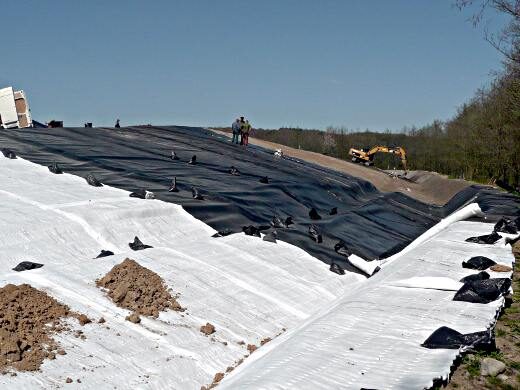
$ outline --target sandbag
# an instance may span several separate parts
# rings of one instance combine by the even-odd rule
[[[312,225],[310,225],[308,231],[309,235],[314,241],[318,243],[322,243],[322,236],[317,227],[318,226]]]
[[[335,252],[343,256],[348,257],[353,254],[352,250],[349,249],[343,241],[339,241],[339,242],[335,244],[334,248]]]
[[[192,195],[193,199],[200,200],[204,200],[204,198],[202,194],[194,187],[192,187]]]
[[[102,183],[97,180],[93,174],[88,174],[86,178],[87,183],[92,186],[97,187],[102,187],[103,185]]]
[[[494,279],[468,281],[464,284],[455,295],[453,299],[455,301],[461,301],[475,303],[481,303],[485,304],[494,301],[507,293],[511,285],[511,280],[507,278],[493,278]]]
[[[223,237],[229,235],[233,233],[230,229],[223,229],[225,230],[218,231],[214,234],[211,236],[214,238]]]
[[[17,266],[13,268],[14,271],[19,272],[35,269],[43,267],[43,264],[31,262],[29,261],[21,261]]]
[[[309,212],[309,217],[313,220],[320,220],[321,218],[321,217],[318,213],[315,208],[311,208],[311,210]]]
[[[170,158],[172,159],[170,160],[178,160],[180,159],[177,155],[175,151],[172,151],[171,154]]]
[[[491,234],[468,238],[464,241],[469,242],[481,244],[493,244],[503,237],[496,232],[497,231],[493,231]]]
[[[196,155],[193,155],[189,161],[188,160],[188,164],[195,165],[197,163],[197,159]]]
[[[337,264],[333,262],[331,264],[329,269],[330,271],[340,275],[344,275],[345,273],[345,271]]]
[[[5,157],[11,159],[16,159],[17,157],[15,153],[12,150],[5,148],[0,149],[0,150],[4,156]]]
[[[236,167],[232,166],[231,167],[228,172],[232,175],[236,176],[240,176],[240,172],[239,171]]]
[[[256,227],[252,225],[248,225],[250,226],[245,226],[242,228],[243,232],[247,235],[253,236],[260,237],[260,232],[264,230],[267,230],[271,227],[267,226],[260,226]]]
[[[260,178],[259,182],[265,184],[269,184],[269,178],[266,176],[264,176]]]
[[[146,189],[139,189],[141,190],[137,190],[129,194],[130,197],[133,197],[141,199],[155,199],[155,195],[153,192],[145,190]]]
[[[63,172],[56,162],[52,162],[54,163],[47,167],[51,173],[58,174],[62,174]]]
[[[510,238],[506,237],[505,239],[505,243],[506,245],[508,244],[512,246],[514,246],[520,239],[520,235],[514,238]]]
[[[495,224],[494,229],[495,232],[500,232],[510,234],[516,234],[518,233],[518,229],[516,221],[514,221],[508,218],[502,218]]]
[[[339,212],[338,211],[337,207],[334,207],[330,210],[329,215],[335,215]]]
[[[484,270],[496,264],[496,262],[486,257],[482,256],[475,256],[477,257],[473,257],[466,261],[462,261],[462,267],[465,268],[479,270]]]
[[[274,243],[276,243],[277,235],[276,231],[275,231],[267,233],[263,237],[263,241]]]
[[[483,271],[476,274],[469,275],[460,279],[460,282],[464,283],[478,280],[486,280],[490,278],[490,276],[487,272]]]
[[[137,236],[136,235],[133,242],[128,244],[131,249],[135,251],[144,250],[144,249],[153,248],[152,246],[143,244]]]
[[[177,184],[176,177],[174,177],[170,186],[168,190],[168,192],[179,192],[178,187],[177,189]]]
[[[466,350],[469,349],[488,349],[494,347],[494,338],[491,331],[473,332],[475,333],[462,334],[451,328],[444,326],[434,331],[420,346],[431,349],[457,349],[462,348]]]
[[[97,257],[96,255],[96,259],[99,258],[101,258],[114,255],[115,254],[111,251],[107,250],[101,250],[100,254]]]
[[[280,217],[276,215],[275,214],[270,222],[270,224],[275,228],[288,228],[290,224],[294,223],[292,222],[292,217],[287,217],[285,220]]]

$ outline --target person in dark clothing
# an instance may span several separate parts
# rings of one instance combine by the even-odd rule
[[[120,121],[118,118],[116,121],[115,128],[120,128]]]
[[[240,124],[239,122],[240,128],[240,145],[243,145],[244,140],[243,137],[245,127],[246,123],[244,117],[240,117]]]

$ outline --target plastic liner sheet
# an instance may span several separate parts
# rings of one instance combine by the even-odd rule
[[[445,216],[468,203],[476,201],[489,216],[517,216],[520,205],[519,198],[484,187],[470,187],[457,195],[444,207],[427,205],[400,193],[381,193],[369,182],[299,160],[275,157],[271,151],[252,146],[247,149],[230,143],[228,139],[201,128],[144,126],[118,129],[100,128],[54,128],[13,130],[0,132],[0,147],[9,149],[24,158],[49,167],[57,163],[62,170],[85,178],[90,174],[101,183],[131,191],[151,191],[158,199],[182,205],[186,211],[218,231],[241,232],[244,226],[269,226],[275,215],[283,220],[291,216],[294,223],[288,227],[276,228],[276,238],[294,244],[328,264],[335,263],[346,269],[353,270],[342,255],[335,252],[333,247],[342,240],[354,253],[368,260],[390,256],[399,251]],[[321,244],[309,236],[309,228],[313,224],[322,238]],[[175,178],[177,191],[169,191]],[[196,156],[194,165],[187,163]],[[315,219],[315,211],[322,219]]]

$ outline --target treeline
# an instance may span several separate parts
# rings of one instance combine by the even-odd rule
[[[489,88],[480,90],[473,99],[461,107],[454,118],[446,122],[438,121],[420,128],[405,128],[398,132],[353,131],[348,129],[330,127],[326,131],[292,128],[281,128],[277,130],[256,129],[254,137],[293,147],[325,154],[346,160],[350,159],[348,152],[351,147],[357,148],[370,147],[377,145],[394,146],[403,146],[407,152],[409,169],[434,171],[454,177],[486,183],[497,181],[518,188],[520,184],[520,79],[518,69],[513,66],[495,79]],[[400,161],[391,155],[380,154],[375,157],[375,165],[383,169],[400,168]]]

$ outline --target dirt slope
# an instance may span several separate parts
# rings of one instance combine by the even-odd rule
[[[317,153],[293,148],[271,142],[250,137],[250,144],[257,145],[271,150],[282,149],[285,155],[307,161],[357,177],[371,182],[379,191],[386,192],[402,192],[416,199],[430,204],[443,205],[454,195],[467,186],[472,184],[462,180],[453,180],[436,173],[426,172],[422,172],[418,175],[411,176],[409,180],[404,180],[390,175],[382,171]],[[215,133],[229,137],[231,134],[212,129]]]

